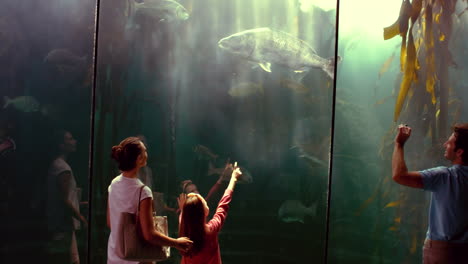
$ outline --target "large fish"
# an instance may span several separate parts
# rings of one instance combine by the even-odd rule
[[[228,92],[229,95],[234,98],[244,98],[258,94],[263,94],[263,87],[261,84],[250,82],[242,82],[231,86],[231,87]]]
[[[304,224],[306,216],[315,216],[317,213],[317,204],[315,201],[311,206],[307,207],[300,201],[296,200],[285,200],[281,205],[278,211],[278,218],[285,223],[298,222]]]
[[[26,113],[36,112],[40,110],[40,104],[34,97],[30,96],[19,96],[12,99],[11,100],[8,96],[4,96],[4,103],[3,108],[5,109],[11,106],[17,110]]]
[[[71,52],[67,49],[53,49],[45,56],[44,61],[46,63],[54,66],[58,69],[60,73],[75,73],[84,71],[86,68],[87,55],[81,57]]]
[[[135,16],[140,17],[149,17],[154,19],[160,22],[164,22],[183,21],[188,19],[189,15],[186,9],[179,3],[175,1],[171,0],[145,0],[144,2],[135,4]]]
[[[221,179],[225,181],[229,181],[230,178],[232,173],[232,168],[226,167],[220,167],[218,168],[213,166],[213,165],[210,161],[209,164],[209,168],[207,174],[208,176],[215,175],[220,175]],[[237,183],[244,184],[249,184],[253,182],[253,178],[250,172],[244,167],[239,167],[242,173],[242,174],[238,180]]]
[[[212,150],[207,147],[203,145],[197,144],[193,149],[193,150],[196,154],[199,160],[215,160],[217,159],[219,155],[215,154]]]
[[[326,72],[330,78],[334,79],[334,66],[335,62],[334,58],[325,59],[317,55],[316,51],[306,42],[286,33],[268,28],[256,28],[237,33],[222,39],[218,43],[220,48],[248,60],[258,63],[263,70],[270,72],[272,63],[284,66],[291,69],[296,73],[306,72],[311,68],[319,68]]]

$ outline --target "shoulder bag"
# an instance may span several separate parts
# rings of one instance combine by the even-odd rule
[[[137,213],[133,214],[125,212],[121,213],[116,244],[116,255],[125,260],[145,262],[152,261],[159,261],[168,259],[170,256],[170,246],[161,246],[152,244],[144,240],[140,227],[139,220],[139,212],[141,195],[142,189],[146,186],[142,186],[139,193]],[[168,224],[166,216],[153,216],[154,224],[157,231],[167,236],[168,234]]]

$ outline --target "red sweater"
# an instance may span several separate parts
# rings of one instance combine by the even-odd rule
[[[217,207],[216,212],[211,220],[206,224],[206,228],[207,232],[205,238],[205,242],[204,246],[200,252],[195,255],[191,256],[183,256],[182,259],[181,264],[222,264],[219,245],[218,240],[218,235],[225,221],[229,207],[229,204],[232,198],[233,190],[226,189],[226,190]]]

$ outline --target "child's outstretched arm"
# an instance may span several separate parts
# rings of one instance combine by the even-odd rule
[[[241,170],[240,169],[237,165],[237,163],[236,161],[233,168],[233,172],[232,172],[230,181],[228,186],[227,189],[234,191],[234,189],[238,179],[239,179],[242,174]]]
[[[229,159],[227,160],[223,171],[216,182],[212,187],[205,198],[205,199],[209,205],[214,202],[218,201],[221,197],[222,193],[221,193],[223,185],[224,186],[226,186],[229,181],[230,180],[233,169],[233,165],[228,161],[231,159],[227,158]]]
[[[212,219],[208,223],[208,229],[212,232],[219,232],[221,229],[225,221],[229,207],[229,204],[232,198],[232,194],[238,179],[242,174],[240,170],[237,166],[237,161],[234,166],[230,181],[228,186],[216,209],[216,211]]]

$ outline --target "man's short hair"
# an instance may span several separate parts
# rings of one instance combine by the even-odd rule
[[[467,165],[468,163],[468,123],[462,123],[460,124],[455,124],[452,128],[456,139],[455,142],[455,150],[461,149],[463,150],[462,159],[463,164]]]

